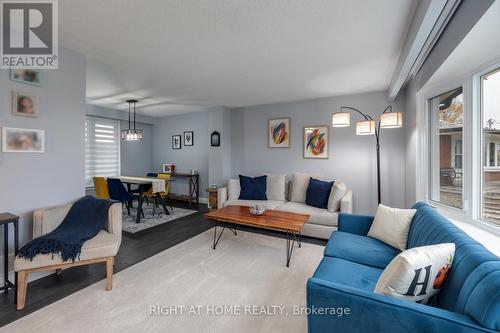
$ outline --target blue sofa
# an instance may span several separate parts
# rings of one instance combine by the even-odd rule
[[[407,248],[450,242],[456,243],[456,252],[452,267],[444,286],[438,296],[436,307],[400,300],[373,292],[379,277],[386,266],[400,251],[372,238],[366,237],[374,217],[357,215],[340,214],[338,221],[338,231],[333,233],[325,249],[323,260],[307,283],[308,329],[310,333],[340,332],[344,333],[357,332],[421,333],[495,332],[500,331],[500,258],[491,253],[427,204],[418,202],[413,208],[417,209],[410,228]]]

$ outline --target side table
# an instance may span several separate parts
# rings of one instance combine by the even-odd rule
[[[19,249],[19,230],[18,225],[19,217],[15,215],[8,213],[0,213],[0,225],[3,225],[4,230],[3,235],[4,233],[4,281],[3,286],[0,287],[0,291],[4,291],[5,294],[7,294],[9,289],[16,289],[17,281],[11,282],[8,277],[9,241],[9,224],[12,223],[14,227],[14,246],[15,254],[17,254]]]
[[[205,190],[208,192],[209,196],[209,209],[217,209],[218,207],[218,201],[217,196],[218,188],[212,187],[210,187]]]

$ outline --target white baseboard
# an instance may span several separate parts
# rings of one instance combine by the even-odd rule
[[[200,197],[199,200],[200,203],[204,204],[208,204],[208,197]]]

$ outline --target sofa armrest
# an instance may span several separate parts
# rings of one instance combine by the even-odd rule
[[[53,207],[38,209],[33,212],[33,238],[36,238],[46,234],[54,230],[58,226],[60,225],[67,214],[73,203],[68,204],[55,206]]]
[[[353,194],[352,190],[348,190],[347,192],[341,200],[340,203],[340,212],[347,213],[352,213],[353,205]]]
[[[340,213],[338,217],[338,231],[346,232],[354,234],[365,236],[367,235],[373,221],[374,217],[366,215],[359,215]]]
[[[217,189],[217,209],[223,208],[223,205],[226,200],[227,202],[228,196],[228,188],[226,187],[221,187]]]
[[[111,205],[108,211],[108,220],[107,231],[112,234],[116,234],[120,236],[121,238],[122,232],[122,204],[118,202]]]
[[[437,308],[417,303],[405,301],[328,281],[310,278],[307,283],[308,328],[308,332],[340,332],[347,333],[368,332],[415,333],[446,332],[463,333],[494,332],[479,325],[468,316]],[[337,309],[336,314],[321,314],[311,311],[315,309]]]

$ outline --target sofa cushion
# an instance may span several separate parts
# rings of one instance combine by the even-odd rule
[[[332,235],[325,248],[324,255],[352,261],[361,264],[368,265],[384,269],[400,252],[399,250],[388,245],[376,239],[346,232],[336,231]]]
[[[315,179],[311,177],[309,183],[306,193],[306,201],[305,201],[307,205],[319,208],[328,209],[328,202],[332,186],[334,182],[328,182]]]
[[[75,261],[107,257],[111,257],[116,255],[120,246],[120,235],[106,232],[108,231],[102,230],[93,238],[87,241],[83,244],[79,258]],[[14,261],[14,267],[15,271],[25,270],[40,267],[55,265],[65,263],[71,263],[71,260],[64,262],[60,254],[39,254],[34,257],[32,261],[22,258],[16,257]]]
[[[402,251],[406,249],[408,235],[413,216],[415,215],[416,211],[415,209],[402,209],[387,207],[379,203],[374,220],[368,233],[368,236],[378,239]]]
[[[378,280],[383,270],[381,269],[337,258],[329,257],[324,257],[317,268],[313,276],[315,278],[348,286],[369,291],[373,291]]]
[[[455,243],[445,243],[443,244],[431,245],[409,249],[404,251],[394,258],[391,262],[384,270],[377,284],[374,292],[385,295],[404,300],[426,304],[430,303],[431,299],[439,293],[447,277],[451,267],[455,250]]]
[[[331,212],[335,212],[340,210],[340,205],[342,198],[346,195],[347,191],[348,191],[347,186],[344,182],[337,180],[336,180],[332,186],[328,202],[328,211]]]
[[[286,185],[286,174],[266,174],[267,178],[267,184],[266,195],[268,200],[285,201]]]
[[[325,225],[336,227],[338,218],[338,212],[332,213],[329,212],[325,209],[309,206],[304,203],[294,202],[287,202],[277,208],[277,210],[297,213],[301,213],[310,215],[308,223],[316,224]]]
[[[304,203],[306,198],[306,193],[309,183],[310,178],[321,178],[320,174],[298,173],[298,172],[293,174],[293,181],[291,193],[291,201]]]
[[[267,200],[266,192],[267,182],[267,176],[251,177],[239,175],[240,183],[240,194],[239,199],[244,200]]]
[[[276,210],[277,209],[285,203],[282,201],[264,200],[266,201],[260,200],[241,200],[237,199],[235,200],[228,200],[223,203],[223,207],[230,206],[249,206],[247,207],[258,205],[262,205],[266,207],[266,209]]]
[[[238,200],[238,199],[240,195],[240,183],[239,179],[229,179],[228,184],[228,200]]]

